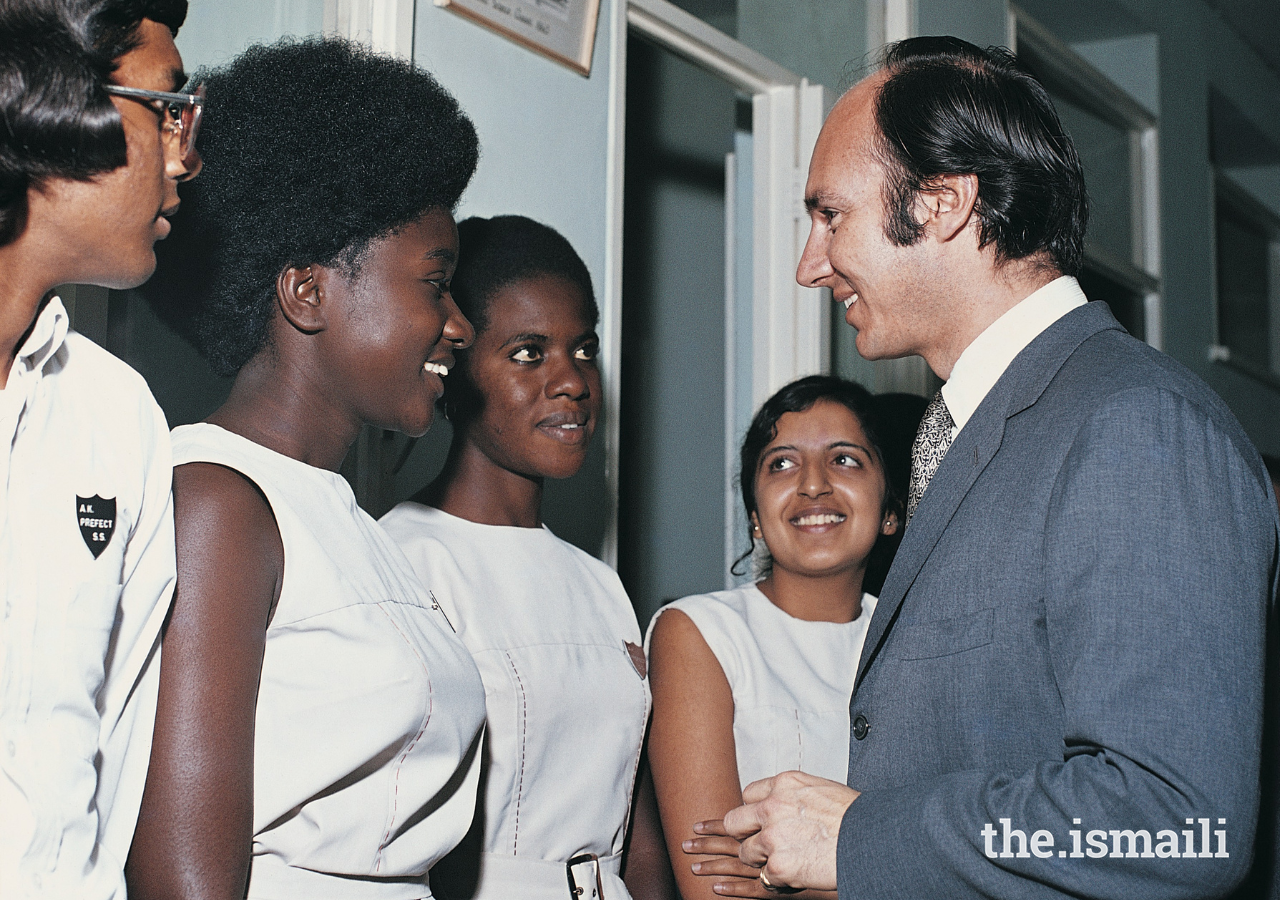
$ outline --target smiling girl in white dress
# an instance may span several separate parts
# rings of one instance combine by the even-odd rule
[[[714,824],[695,833],[695,823],[714,823],[742,802],[742,789],[751,782],[793,769],[844,782],[847,772],[850,699],[863,642],[877,598],[861,591],[868,560],[882,538],[898,531],[901,506],[887,485],[871,396],[860,386],[828,376],[809,376],[785,386],[762,406],[749,428],[742,447],[740,480],[754,551],[760,541],[767,554],[763,580],[732,590],[687,597],[661,609],[649,626],[648,644],[654,699],[654,718],[649,750],[663,827],[684,900],[722,896],[771,897],[754,870],[737,860],[737,843]]]
[[[138,900],[419,900],[430,897],[427,870],[461,840],[473,818],[484,691],[470,656],[400,551],[357,502],[338,469],[364,424],[420,436],[430,425],[454,351],[469,345],[474,333],[446,289],[459,251],[452,211],[478,159],[475,131],[454,100],[426,71],[333,38],[252,48],[207,81],[219,102],[207,112],[200,138],[209,177],[187,192],[155,286],[197,313],[191,335],[217,372],[236,375],[228,400],[206,421],[173,431],[178,589],[163,648],[154,744],[141,813],[127,866],[129,897]]]
[[[381,521],[429,584],[480,668],[488,711],[480,806],[471,836],[431,877],[439,896],[534,900],[570,900],[570,878],[588,900],[600,886],[606,900],[627,900],[629,893],[618,872],[651,699],[636,617],[616,573],[603,563],[552,534],[542,523],[540,512],[544,478],[568,478],[581,468],[601,411],[596,305],[587,268],[566,240],[552,229],[520,216],[461,222],[459,263],[452,293],[477,330],[476,341],[446,381],[445,408],[455,433],[442,474],[415,498],[392,509]]]

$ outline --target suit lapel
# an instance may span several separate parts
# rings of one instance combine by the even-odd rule
[[[929,484],[895,557],[868,629],[858,676],[859,682],[898,612],[904,598],[963,499],[1000,446],[1007,416],[990,404],[994,388],[958,435]]]
[[[1120,327],[1104,302],[1092,302],[1069,312],[1043,332],[1015,358],[961,430],[932,479],[905,534],[884,585],[864,643],[856,684],[861,684],[865,672],[875,658],[910,589],[969,490],[1000,448],[1007,420],[1035,403],[1072,353],[1088,338],[1103,330]]]

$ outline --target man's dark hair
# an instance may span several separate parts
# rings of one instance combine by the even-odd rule
[[[1263,453],[1261,456],[1265,467],[1270,477],[1273,482],[1280,483],[1280,457],[1273,455]]]
[[[475,129],[452,95],[423,69],[338,38],[285,39],[271,45],[256,45],[224,67],[203,74],[210,98],[196,143],[205,165],[201,177],[182,186],[182,209],[172,220],[172,234],[157,246],[158,271],[144,289],[158,312],[195,345],[218,374],[233,375],[268,344],[279,274],[290,266],[325,265],[354,276],[369,244],[433,210],[452,210],[471,178],[479,155]]]
[[[891,495],[897,497],[900,527],[894,535],[881,535],[868,562],[862,589],[867,593],[879,596],[897,550],[905,533],[905,524],[901,521],[905,509],[901,499],[907,497],[909,489],[912,448],[921,420],[929,402],[925,397],[908,393],[887,393],[873,395],[873,403],[878,414],[878,442]]]
[[[750,516],[757,511],[755,481],[764,449],[776,438],[778,422],[784,414],[807,411],[818,401],[825,400],[837,403],[848,409],[858,421],[878,460],[885,466],[885,458],[882,420],[873,395],[859,384],[831,375],[811,375],[796,380],[784,386],[761,405],[745,434],[740,452],[739,483],[745,511],[748,517],[748,531],[751,548],[734,562],[733,571],[755,551],[755,542],[750,523]],[[903,498],[898,490],[896,481],[889,478],[886,470],[886,493],[882,513],[896,512],[902,525]],[[873,558],[880,552],[886,536],[881,535],[872,551]],[[765,572],[771,567],[771,561],[766,561]],[[889,552],[896,548],[895,542]]]
[[[883,66],[889,76],[880,89],[875,108],[878,150],[886,170],[886,236],[896,244],[911,245],[924,233],[913,214],[918,195],[945,175],[977,175],[978,191],[975,212],[981,222],[980,247],[994,244],[999,262],[1021,260],[1043,252],[1061,274],[1077,275],[1081,269],[1088,203],[1080,160],[1043,86],[1006,49],[994,47],[985,50],[953,37],[918,37],[898,42],[887,49]]]
[[[188,0],[100,0],[88,4],[94,8],[90,24],[91,39],[96,50],[113,62],[137,47],[139,42],[138,27],[144,18],[168,27],[172,35],[176,36],[187,15]]]
[[[491,298],[505,287],[524,280],[548,275],[562,277],[580,290],[584,302],[583,315],[593,328],[598,324],[599,313],[588,269],[569,241],[553,228],[523,216],[508,215],[489,218],[472,217],[459,223],[459,259],[451,284],[451,293],[459,308],[476,329],[477,338],[489,325],[488,309]],[[445,392],[439,402],[446,415],[455,426],[462,424],[482,408],[483,401],[467,376],[465,350],[460,356],[456,374],[445,381]]]
[[[175,35],[186,16],[187,0],[3,0],[0,4],[0,247],[15,239],[25,224],[27,191],[55,178],[84,180],[127,163],[125,136],[118,112],[104,89],[120,57],[137,46],[139,26],[144,18],[166,24]]]

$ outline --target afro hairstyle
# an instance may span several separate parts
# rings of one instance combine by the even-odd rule
[[[197,145],[205,163],[202,175],[181,188],[182,204],[169,239],[157,246],[158,272],[143,290],[162,318],[194,344],[217,374],[233,375],[269,343],[278,275],[290,266],[324,265],[355,275],[367,246],[435,209],[453,210],[475,169],[478,157],[477,132],[453,96],[424,69],[332,36],[254,46],[226,66],[203,74],[209,97]]]

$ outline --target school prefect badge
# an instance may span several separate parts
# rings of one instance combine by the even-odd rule
[[[99,557],[109,543],[115,529],[116,499],[105,499],[95,495],[91,498],[77,497],[77,518],[82,537],[95,559]]]

